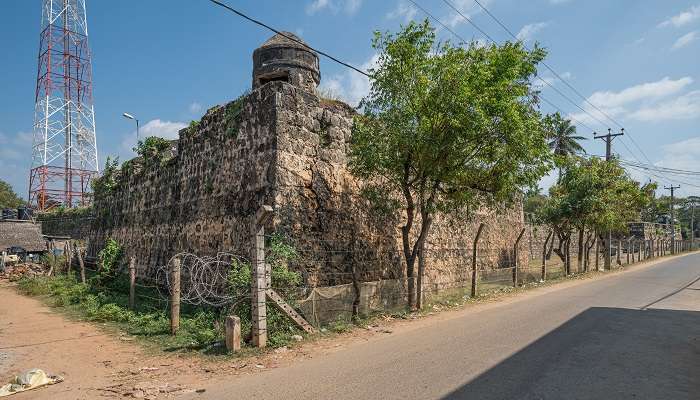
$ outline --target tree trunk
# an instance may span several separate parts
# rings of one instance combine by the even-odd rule
[[[416,289],[416,307],[419,311],[422,307],[423,303],[423,290],[422,292],[423,284],[423,278],[425,267],[424,240],[420,246],[418,254],[418,271]]]
[[[583,268],[584,254],[584,229],[586,228],[580,228],[578,234],[578,238],[577,261],[577,272],[581,272]]]

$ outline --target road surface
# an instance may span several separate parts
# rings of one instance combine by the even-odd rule
[[[214,383],[204,393],[189,395],[194,399],[468,399],[700,399],[700,254],[696,253],[637,267],[598,279],[571,282],[535,291],[502,302],[486,304],[416,322],[414,326],[364,342],[352,344],[336,352],[266,372]]]

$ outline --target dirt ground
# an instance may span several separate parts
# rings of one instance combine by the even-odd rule
[[[41,368],[49,374],[62,376],[64,381],[55,385],[10,396],[14,400],[64,400],[106,398],[139,398],[152,399],[171,398],[182,394],[203,391],[202,387],[213,379],[231,379],[237,375],[260,373],[289,364],[293,361],[332,352],[355,340],[366,340],[370,335],[390,332],[375,327],[358,335],[328,338],[271,351],[265,354],[242,357],[210,357],[188,354],[169,354],[139,345],[131,337],[123,336],[97,324],[71,320],[35,299],[19,294],[13,284],[5,280],[0,280],[0,387],[16,375],[31,368]]]

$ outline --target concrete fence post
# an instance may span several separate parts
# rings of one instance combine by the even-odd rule
[[[270,221],[273,215],[273,208],[268,205],[264,205],[257,211],[252,227],[252,261],[253,265],[252,270],[252,286],[251,290],[252,300],[251,314],[252,320],[252,339],[253,345],[260,348],[266,347],[267,341],[267,325],[266,321],[267,315],[266,302],[266,298],[268,286],[268,278],[271,274],[265,261],[265,230],[264,226]]]
[[[179,329],[180,317],[180,283],[181,261],[179,258],[174,258],[170,273],[170,283],[172,286],[171,290],[170,309],[171,313],[170,316],[171,334],[175,335]]]
[[[627,241],[626,258],[626,264],[630,265],[630,255],[632,239],[630,238],[629,237]]]
[[[129,280],[130,284],[129,295],[129,309],[133,310],[135,307],[135,288],[136,276],[135,257],[131,256],[129,262]]]
[[[547,270],[547,253],[548,243],[551,239],[553,243],[554,238],[553,237],[553,231],[554,230],[550,229],[549,233],[545,240],[542,251],[541,281],[543,282],[546,280]]]
[[[1,252],[0,265],[0,272],[4,272],[5,268],[5,261],[7,254],[6,250]]]
[[[227,350],[234,352],[239,351],[241,347],[241,325],[240,318],[236,316],[227,316],[225,323],[225,341]]]
[[[478,253],[477,248],[480,237],[485,226],[485,224],[481,223],[478,229],[474,239],[472,253],[472,258],[471,291],[470,296],[473,298],[477,296],[478,290],[478,266],[477,259]]]
[[[645,241],[644,240],[640,240],[639,242],[638,240],[637,257],[637,262],[641,262],[642,260],[642,247],[645,243]]]
[[[69,239],[68,241],[64,243],[64,253],[66,268],[66,275],[70,274],[71,268],[71,263],[72,259],[71,254],[71,244]]]
[[[78,245],[74,243],[74,249],[79,262],[80,272],[81,281],[84,285],[86,283],[85,266],[84,260],[83,259],[81,250],[78,246]]]
[[[520,233],[514,245],[513,251],[514,257],[513,278],[513,286],[516,287],[518,286],[518,275],[519,265],[518,252],[519,244],[525,232],[525,228],[522,228]]]

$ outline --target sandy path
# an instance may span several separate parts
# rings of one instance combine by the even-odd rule
[[[138,345],[124,341],[113,334],[107,334],[95,325],[69,320],[44,305],[39,301],[19,294],[6,282],[0,282],[0,377],[4,383],[19,372],[32,368],[41,368],[49,373],[64,376],[65,382],[50,387],[14,395],[11,399],[89,399],[120,396],[135,397],[165,397],[177,393],[168,391],[176,389],[193,390],[205,373],[201,361],[195,358],[175,355],[150,355]]]

